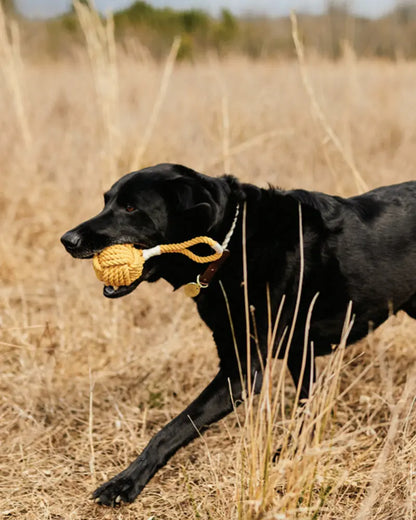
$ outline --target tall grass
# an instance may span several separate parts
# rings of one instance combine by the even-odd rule
[[[348,314],[336,353],[318,362],[318,378],[310,399],[301,409],[294,406],[299,397],[286,373],[285,362],[267,360],[261,394],[255,398],[248,383],[244,403],[231,415],[177,455],[158,473],[133,505],[116,512],[100,509],[86,500],[93,487],[125,466],[163,424],[183,409],[216,372],[217,359],[212,339],[197,317],[192,303],[162,283],[142,287],[121,301],[106,301],[88,263],[72,260],[58,243],[61,233],[100,210],[102,189],[116,176],[126,172],[135,156],[141,165],[165,161],[180,162],[215,176],[226,168],[244,181],[320,190],[345,195],[357,193],[357,178],[332,139],[322,140],[324,125],[311,116],[311,103],[295,61],[253,63],[240,58],[177,65],[175,45],[164,64],[142,61],[114,44],[111,20],[100,20],[88,7],[76,4],[87,42],[84,48],[57,62],[30,58],[20,55],[16,27],[0,15],[1,68],[0,99],[1,218],[0,323],[0,444],[0,511],[3,518],[48,519],[140,518],[271,519],[413,519],[415,508],[415,324],[405,315],[394,317],[355,347],[343,348],[352,317]],[[360,170],[365,168],[365,181],[370,187],[414,178],[416,114],[411,109],[416,85],[413,63],[351,60],[347,55],[336,64],[305,54],[307,80],[324,118]],[[246,316],[252,334],[254,313],[246,301]],[[276,316],[270,316],[269,347],[273,342]],[[305,349],[311,346],[305,329]],[[281,456],[272,461],[277,447]]]
[[[0,71],[4,81],[8,88],[11,96],[15,113],[16,119],[18,123],[23,144],[29,152],[32,146],[32,135],[30,130],[27,112],[24,100],[24,72],[21,58],[19,29],[16,21],[11,21],[7,20],[1,3],[0,6]]]
[[[319,460],[328,449],[324,444],[328,439],[327,430],[330,430],[331,417],[339,392],[339,382],[347,339],[354,320],[351,316],[352,304],[349,305],[338,349],[315,385],[310,387],[310,398],[299,407],[301,384],[296,389],[291,413],[286,417],[285,394],[285,376],[302,294],[304,270],[302,212],[299,205],[300,272],[297,298],[291,325],[276,347],[276,332],[285,302],[283,298],[274,323],[271,322],[270,294],[267,294],[269,322],[269,328],[266,360],[261,363],[261,374],[256,373],[252,379],[253,372],[251,354],[253,337],[260,355],[254,312],[250,317],[249,310],[247,265],[245,235],[246,207],[243,216],[243,253],[244,291],[246,314],[247,359],[243,361],[247,373],[240,372],[243,390],[244,414],[239,422],[241,432],[237,474],[236,515],[238,519],[253,520],[263,518],[269,514],[285,516],[301,513],[313,517],[323,509],[329,490],[325,482],[323,495],[321,483],[317,479]],[[308,340],[311,316],[318,294],[316,294],[310,305],[306,322],[302,364],[299,380],[303,379],[308,351],[313,353],[313,343]],[[263,377],[259,398],[255,400],[256,377]],[[276,359],[283,350],[284,354],[279,373]],[[229,314],[231,328],[234,337],[234,327]],[[237,350],[236,353],[241,368],[241,361]],[[282,491],[276,500],[277,489]],[[228,306],[227,296],[224,291],[224,296]],[[320,495],[320,500],[316,501],[316,495]],[[330,447],[333,440],[329,435]]]
[[[78,0],[74,0],[74,6],[85,38],[93,76],[97,105],[101,115],[100,128],[104,138],[103,144],[106,148],[106,155],[110,162],[109,167],[110,179],[115,176],[121,152],[121,141],[119,117],[119,82],[117,66],[117,56],[114,32],[114,24],[113,17],[110,13],[104,20],[90,3],[82,3]]]

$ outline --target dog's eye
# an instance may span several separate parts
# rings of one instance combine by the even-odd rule
[[[125,210],[130,213],[134,211],[135,211],[136,208],[133,206],[129,204],[125,207]]]

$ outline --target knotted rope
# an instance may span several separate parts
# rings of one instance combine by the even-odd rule
[[[135,248],[133,244],[118,244],[108,247],[93,257],[93,266],[98,279],[108,285],[118,287],[123,285],[128,286],[136,280],[142,275],[143,268],[145,261],[152,257],[165,253],[181,253],[197,263],[209,263],[219,259],[222,256],[224,249],[219,243],[209,237],[201,236],[181,243],[167,244],[163,244],[149,249],[141,250]],[[216,252],[210,255],[201,256],[194,253],[187,248],[203,243],[208,245]]]

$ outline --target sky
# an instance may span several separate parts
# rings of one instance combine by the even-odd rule
[[[168,6],[174,8],[188,8],[195,7],[203,9],[215,15],[224,7],[228,9],[235,14],[253,13],[274,16],[286,15],[292,10],[300,12],[319,13],[324,9],[328,2],[327,0],[212,0],[208,1],[200,0],[150,0],[149,3],[157,7]],[[65,12],[70,8],[71,0],[14,0],[16,6],[21,13],[29,17],[40,18],[56,16]],[[349,4],[353,12],[359,15],[371,17],[380,16],[392,9],[397,4],[397,0],[349,0]],[[108,11],[115,11],[126,7],[134,2],[130,0],[95,0],[96,7],[104,13]],[[416,5],[416,0],[407,2]]]

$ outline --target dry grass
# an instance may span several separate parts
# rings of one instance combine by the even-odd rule
[[[111,63],[111,89],[106,93],[101,64],[92,70],[86,49],[70,62],[20,61],[15,32],[8,52],[0,53],[0,93],[1,235],[0,306],[1,328],[0,517],[23,519],[169,519],[375,519],[411,519],[416,516],[415,429],[415,323],[401,313],[356,346],[319,361],[320,389],[309,405],[306,428],[299,434],[299,418],[291,415],[295,392],[288,378],[279,378],[281,363],[270,365],[272,380],[258,400],[248,397],[244,406],[178,454],[154,478],[134,505],[116,511],[99,508],[86,500],[93,487],[125,466],[163,424],[180,411],[215,373],[217,361],[212,340],[187,299],[163,283],[145,286],[121,301],[104,300],[90,263],[72,260],[58,243],[61,233],[101,209],[101,191],[128,169],[140,149],[141,166],[164,161],[180,162],[211,174],[222,174],[224,164],[244,181],[320,190],[349,196],[358,190],[350,168],[311,113],[310,102],[295,62],[249,62],[238,58],[221,63],[210,57],[206,63],[175,65],[167,76],[164,67],[119,51],[106,54]],[[349,54],[335,65],[310,56],[305,67],[321,111],[369,187],[414,179],[416,113],[413,109],[416,80],[414,63],[358,62]],[[273,448],[284,443],[279,463],[269,462]],[[162,77],[168,84],[164,97],[160,97]],[[141,149],[141,136],[149,136],[145,148]],[[105,124],[116,107],[116,120]],[[97,53],[109,51],[104,43]]]

